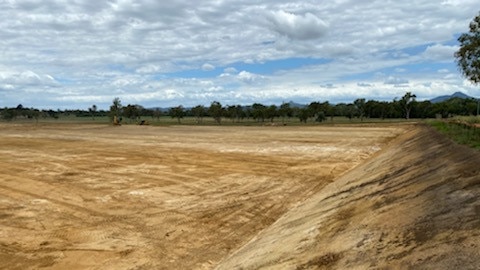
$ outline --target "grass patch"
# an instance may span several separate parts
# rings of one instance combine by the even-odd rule
[[[469,119],[469,121],[445,121],[437,120],[427,121],[430,125],[459,144],[466,145],[473,148],[480,150],[480,128],[472,125],[479,119]]]

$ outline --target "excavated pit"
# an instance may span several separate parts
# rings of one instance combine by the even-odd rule
[[[303,203],[288,212],[244,246],[222,261],[215,269],[480,269],[480,152],[455,144],[428,127],[420,126],[391,142],[390,146],[375,156],[330,184]]]
[[[2,124],[0,130],[0,269],[7,269],[281,269],[363,269],[368,268],[477,269],[479,265],[480,222],[479,179],[480,158],[478,152],[456,145],[427,127],[407,125],[385,125],[325,127],[167,127],[111,126],[51,124],[30,125]]]

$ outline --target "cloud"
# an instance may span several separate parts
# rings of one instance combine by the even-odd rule
[[[332,89],[337,88],[334,84],[330,83],[328,83],[326,84],[320,85],[321,88]]]
[[[224,73],[229,74],[239,73],[238,72],[238,70],[236,68],[232,67],[228,67],[224,69]]]
[[[237,76],[238,79],[243,82],[247,84],[251,84],[259,82],[261,80],[265,80],[265,77],[257,74],[251,73],[247,71],[241,71]]]
[[[211,65],[213,64],[206,63],[202,65],[201,69],[204,71],[210,71],[215,70],[215,66]]]
[[[113,97],[120,96],[125,103],[144,102],[146,106],[195,105],[199,103],[209,104],[212,100],[229,101],[313,100],[317,99],[344,100],[361,95],[391,96],[403,91],[402,87],[419,85],[425,95],[436,92],[434,88],[471,91],[471,95],[478,96],[478,88],[464,84],[453,62],[457,34],[468,31],[468,25],[478,9],[478,1],[445,1],[440,5],[430,0],[418,0],[415,4],[399,1],[336,1],[320,4],[310,0],[215,1],[205,0],[200,4],[185,0],[171,1],[132,0],[90,1],[26,0],[22,1],[0,1],[0,107],[16,105],[21,101],[27,106],[88,108],[94,103],[107,110]],[[279,59],[325,59],[320,63],[288,67],[274,66]],[[336,89],[321,88],[330,82]],[[217,72],[202,72],[211,70],[224,70],[220,76]],[[432,82],[430,87],[425,86],[418,81]]]
[[[384,82],[384,84],[393,85],[404,85],[409,83],[408,79],[402,78],[391,76],[389,76]]]
[[[322,20],[313,14],[311,13],[306,13],[303,15],[298,15],[280,10],[281,11],[270,12],[267,17],[271,23],[272,30],[282,35],[289,37],[290,39],[307,40],[317,39],[325,35],[328,29],[328,25]]]
[[[423,55],[426,59],[430,60],[441,61],[452,61],[454,53],[458,50],[458,46],[449,46],[438,44],[434,44],[436,45],[428,46],[426,49]]]
[[[47,74],[38,74],[29,70],[19,72],[0,72],[0,78],[3,84],[9,86],[5,88],[20,87],[28,87],[30,86],[35,87],[48,86],[52,87],[54,86],[58,86],[59,84],[51,75]]]
[[[370,87],[375,86],[373,84],[365,83],[357,83],[357,86],[362,87]]]
[[[160,66],[151,64],[148,64],[150,65],[140,67],[136,69],[136,72],[139,73],[156,73],[160,71],[161,70]]]

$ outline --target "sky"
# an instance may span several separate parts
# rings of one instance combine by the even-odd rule
[[[402,97],[407,91],[416,94],[419,101],[460,91],[475,97],[480,97],[480,86],[473,85],[461,76],[453,56],[458,47],[457,36],[468,31],[468,25],[480,11],[478,0],[418,0],[414,1],[362,0],[304,0],[296,1],[274,0],[201,0],[197,1],[185,0],[159,1],[151,0],[70,0],[0,0],[0,107],[22,106],[49,109],[86,109],[95,104],[100,109],[108,109],[114,98],[119,96],[123,105],[138,104],[147,107],[158,107],[208,105],[215,100],[227,105],[260,103],[268,105],[291,101],[307,104],[314,101],[351,102],[358,98],[389,100]]]

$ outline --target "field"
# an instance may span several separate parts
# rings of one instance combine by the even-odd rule
[[[402,225],[418,222],[427,229],[437,216],[414,220],[418,213],[409,212],[411,219],[401,221],[394,218],[396,214],[405,218],[406,203],[399,194],[391,197],[391,189],[382,194],[382,179],[402,179],[415,163],[414,176],[423,176],[434,173],[431,169],[422,174],[422,170],[428,168],[428,158],[412,151],[418,146],[432,144],[420,151],[425,156],[430,149],[439,150],[423,128],[407,124],[394,124],[342,126],[259,126],[251,127],[229,126],[118,126],[79,124],[11,124],[0,124],[0,269],[211,269],[216,267],[226,269],[255,269],[262,266],[284,269],[308,269],[323,266],[330,267],[337,263],[343,267],[360,267],[337,248],[327,247],[328,243],[347,239],[351,232],[359,232],[355,226],[373,218],[358,219],[357,214],[375,215],[375,211],[398,209],[386,218],[379,213],[373,220],[387,226],[397,223],[396,231],[401,232]],[[478,162],[471,166],[441,171],[460,178],[460,170],[475,190],[468,196],[469,206],[449,201],[448,205],[462,206],[478,217]],[[369,245],[388,242],[396,237],[378,227],[369,234],[352,236],[354,240],[362,241],[364,259],[381,255],[394,250],[384,246],[375,253],[370,253]],[[478,240],[479,222],[474,220],[464,224],[474,226],[456,238],[450,234],[450,240],[466,245]],[[377,191],[364,199],[367,203],[363,206],[344,208],[350,201],[362,197],[354,192],[365,189]],[[409,234],[408,241],[418,240],[429,243],[433,236],[424,236],[422,229]],[[405,184],[399,184],[406,193],[414,194],[408,177]],[[418,188],[433,191],[442,186],[432,180],[433,190],[422,184]],[[477,154],[463,151],[472,163],[479,159]],[[430,206],[434,204],[418,194],[417,199]],[[468,220],[457,216],[449,217],[457,222]],[[411,167],[401,170],[391,164]],[[443,232],[442,228],[435,223],[436,232]],[[373,181],[374,184],[363,184],[357,181]],[[411,152],[400,155],[405,147]],[[326,226],[324,232],[314,226]],[[322,251],[315,243],[324,243]],[[445,180],[437,175],[431,175],[436,179]],[[478,250],[478,245],[467,248]],[[452,164],[458,161],[449,157]],[[333,225],[335,233],[329,234]],[[420,142],[411,139],[421,137]]]
[[[1,223],[0,258],[2,268],[19,269],[35,268],[48,266],[54,269],[75,269],[94,268],[127,269],[133,267],[158,268],[208,268],[230,252],[276,220],[279,216],[379,150],[385,142],[403,131],[399,127],[364,128],[222,127],[168,127],[65,125],[5,125],[1,127],[0,136],[1,167],[0,194]]]

